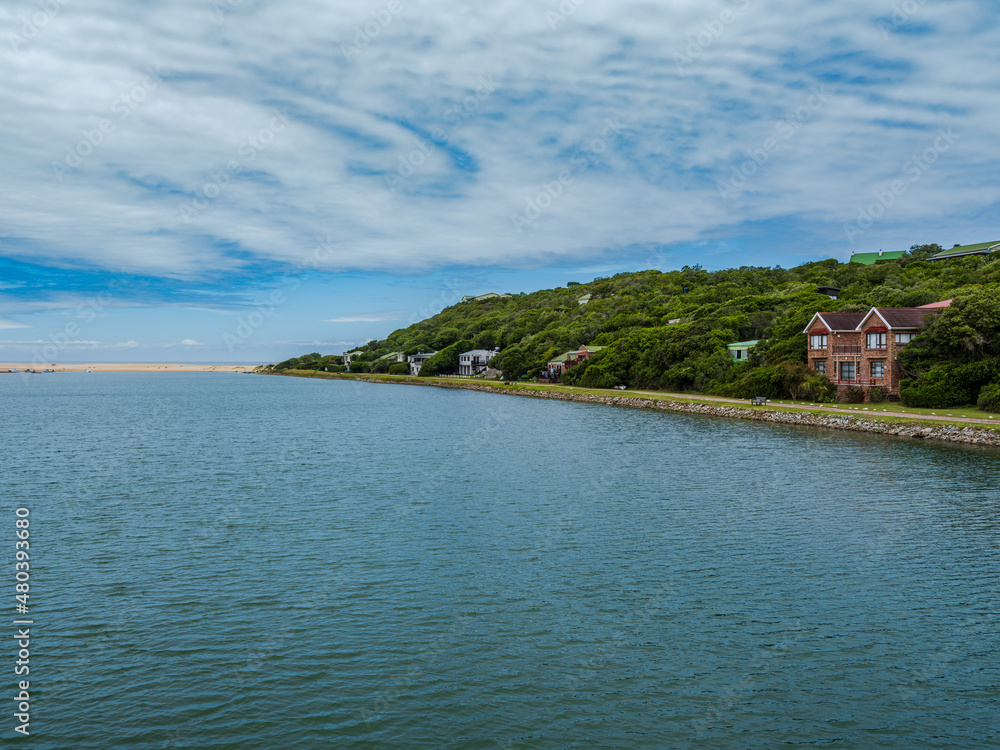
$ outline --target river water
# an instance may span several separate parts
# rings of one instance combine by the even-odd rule
[[[229,374],[66,374],[0,377],[4,551],[13,619],[14,508],[31,512],[31,738],[17,740],[25,748],[449,748],[503,750],[538,748],[999,748],[1000,453],[864,435],[442,389]],[[4,744],[14,744],[15,648],[11,636],[3,650]]]

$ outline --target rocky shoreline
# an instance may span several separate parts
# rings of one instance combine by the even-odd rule
[[[841,414],[823,414],[774,411],[765,407],[750,408],[731,405],[714,405],[630,396],[599,395],[554,391],[525,390],[478,382],[462,381],[454,383],[421,380],[414,378],[395,380],[358,376],[349,379],[375,383],[392,383],[462,389],[554,400],[558,400],[676,412],[793,425],[808,426],[902,437],[995,447],[1000,447],[1000,431],[969,426],[959,427],[949,424],[930,426],[919,424],[901,424]]]

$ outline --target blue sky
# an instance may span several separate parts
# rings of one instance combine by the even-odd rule
[[[574,0],[473,4],[444,0],[267,3],[260,0],[182,0],[164,5],[113,0],[14,0],[0,9],[0,164],[0,361],[30,361],[44,346],[52,361],[169,361],[270,362],[308,351],[337,352],[427,316],[465,294],[529,291],[645,267],[782,265],[931,241],[947,246],[997,239],[1000,33],[996,5],[981,0],[815,3],[751,0],[645,2]]]

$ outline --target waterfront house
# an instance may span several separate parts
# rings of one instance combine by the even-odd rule
[[[353,350],[355,351],[345,352],[342,355],[344,365],[349,366],[352,360],[357,357],[364,353],[364,350]]]
[[[948,250],[943,251],[928,258],[928,262],[932,262],[980,254],[987,255],[1000,249],[1000,242],[995,241],[961,246],[956,246]]]
[[[459,374],[468,376],[482,374],[487,369],[488,363],[500,350],[494,350],[477,349],[459,354]]]
[[[539,375],[543,380],[556,381],[569,368],[589,358],[606,347],[600,346],[582,346],[577,350],[573,350],[562,354],[547,363],[546,370]]]
[[[899,259],[905,254],[905,251],[884,251],[880,249],[878,252],[858,253],[853,252],[848,263],[858,263],[864,265],[871,265],[878,261],[882,260]]]
[[[413,376],[418,375],[423,364],[437,352],[432,352],[428,353],[421,353],[408,356],[410,375]]]
[[[378,361],[387,361],[393,363],[406,362],[406,358],[402,352],[391,352],[391,353],[381,356]]]
[[[568,353],[563,353],[546,364],[546,370],[543,371],[540,376],[542,380],[553,382],[557,381],[564,371],[565,365],[567,359]]]
[[[850,312],[816,313],[805,329],[808,339],[808,364],[813,371],[826,376],[841,389],[852,386],[869,389],[876,386],[882,388],[885,396],[891,400],[897,399],[902,375],[897,359],[898,354],[912,339],[924,324],[928,316],[938,314],[950,301],[913,308],[887,308],[873,307],[866,313]]]
[[[760,340],[748,340],[746,341],[738,342],[727,344],[727,348],[732,359],[736,361],[744,361],[748,358],[749,350],[758,344]]]

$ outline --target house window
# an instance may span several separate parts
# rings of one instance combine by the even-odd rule
[[[810,335],[810,349],[825,349],[827,346],[827,334],[816,334],[814,335]]]
[[[856,362],[840,362],[840,374],[839,376],[841,380],[856,380]]]
[[[826,374],[826,360],[815,360],[813,368],[816,373],[822,375]]]
[[[895,333],[895,342],[898,344],[908,344],[912,339],[914,335],[913,333]]]
[[[871,378],[883,378],[885,375],[885,361],[871,361]]]
[[[866,334],[867,348],[872,349],[882,349],[886,348],[887,334],[883,332],[881,333],[870,333]]]

